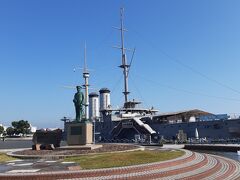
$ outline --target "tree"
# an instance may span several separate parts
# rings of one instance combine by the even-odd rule
[[[0,134],[3,134],[4,132],[4,130],[3,126],[0,126]]]
[[[20,133],[24,135],[30,133],[30,128],[29,130],[30,126],[31,125],[27,122],[29,121],[22,120],[18,121],[14,121],[13,120],[12,125],[16,134],[20,134]]]
[[[6,130],[7,135],[10,136],[14,135],[15,131],[13,127],[8,127]]]

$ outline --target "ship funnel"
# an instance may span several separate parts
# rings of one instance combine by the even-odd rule
[[[89,96],[89,116],[91,120],[95,120],[99,118],[99,95],[97,93],[93,92],[94,93],[90,93]]]
[[[110,90],[107,88],[102,88],[102,90],[101,88],[99,92],[100,94],[100,111],[103,110],[105,110],[109,108],[110,106]]]

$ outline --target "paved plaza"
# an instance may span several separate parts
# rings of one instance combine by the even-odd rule
[[[6,168],[5,173],[0,173],[0,179],[18,180],[23,179],[21,180],[35,179],[33,180],[44,179],[90,179],[158,179],[215,179],[220,179],[218,180],[227,179],[240,179],[240,163],[236,161],[226,158],[218,156],[194,152],[186,150],[182,150],[185,151],[185,155],[176,159],[166,161],[133,166],[115,168],[92,170],[82,170],[74,163],[64,164],[62,161],[62,167],[53,169],[45,167],[45,171],[40,167],[41,159],[38,165],[33,162],[19,161],[14,161],[8,162],[8,166],[12,166],[19,167],[12,170]],[[44,163],[52,164],[57,163],[56,165],[60,163],[55,161],[49,161]]]

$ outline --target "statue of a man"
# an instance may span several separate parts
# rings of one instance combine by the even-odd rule
[[[78,93],[75,93],[73,101],[75,106],[76,116],[76,121],[80,122],[82,118],[83,112],[83,106],[84,96],[82,92],[81,91],[81,86],[76,86],[77,92]]]

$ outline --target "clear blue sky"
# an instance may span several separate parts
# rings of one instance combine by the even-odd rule
[[[62,87],[66,85],[73,86],[83,83],[81,71],[73,72],[74,67],[83,66],[84,41],[87,41],[87,55],[88,67],[92,70],[90,80],[92,87],[96,89],[107,87],[112,90],[111,101],[114,107],[122,105],[123,99],[122,91],[123,87],[121,69],[117,67],[121,62],[120,51],[112,48],[113,45],[118,45],[120,41],[120,33],[111,27],[119,25],[119,10],[122,5],[125,9],[125,25],[128,30],[126,34],[126,46],[130,48],[137,47],[133,62],[130,77],[130,97],[143,101],[143,106],[149,107],[153,106],[163,112],[175,111],[196,108],[215,113],[240,113],[240,85],[239,81],[240,73],[240,0],[154,0],[149,1],[141,0],[122,1],[112,0],[81,0],[43,0],[39,1],[25,0],[0,0],[0,123],[8,125],[15,120],[24,119],[39,127],[58,127],[63,125],[60,120],[63,116],[74,117],[74,107],[72,101],[75,90]],[[128,62],[132,54],[128,53]]]

